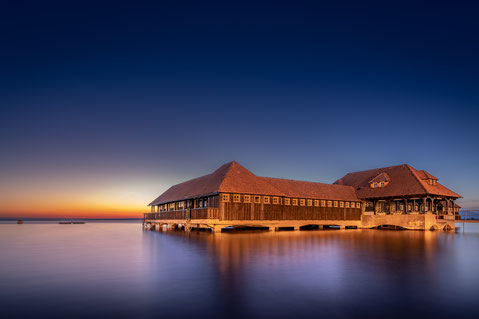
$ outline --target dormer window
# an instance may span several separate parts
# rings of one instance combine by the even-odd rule
[[[437,181],[438,179],[426,171],[422,170],[420,170],[416,172],[417,176],[422,180],[423,180],[429,184],[430,185],[435,186],[437,185]]]
[[[370,187],[373,188],[383,187],[387,186],[390,181],[389,175],[385,173],[381,173],[375,177],[371,180],[369,182]]]

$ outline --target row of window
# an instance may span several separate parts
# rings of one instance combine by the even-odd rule
[[[243,195],[243,201],[241,201],[241,194],[232,194],[232,202],[237,203],[243,202],[244,203],[249,203],[278,204],[297,206],[305,206],[328,207],[353,208],[360,208],[360,203],[358,202],[341,201],[323,200],[304,199],[290,198],[284,198],[272,196],[247,195]],[[222,194],[222,202],[230,202],[231,197],[230,194]]]
[[[382,182],[377,183],[379,182],[377,182],[371,183],[371,187],[373,188],[384,187],[388,184],[384,182],[384,181]]]
[[[158,210],[161,211],[182,210],[186,208],[194,208],[192,207],[199,208],[208,207],[209,203],[208,198],[199,198],[201,199],[196,199],[194,202],[190,200],[188,201],[181,201],[158,205]]]
[[[437,185],[437,181],[433,179],[428,179],[427,182],[431,185],[436,186]]]

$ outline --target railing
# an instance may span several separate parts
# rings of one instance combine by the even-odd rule
[[[144,219],[155,219],[159,220],[180,219],[218,219],[218,208],[206,207],[208,208],[199,208],[171,211],[162,212],[146,213],[144,215]]]
[[[456,220],[465,221],[479,221],[479,211],[475,210],[460,210],[459,213],[459,215],[456,215]]]

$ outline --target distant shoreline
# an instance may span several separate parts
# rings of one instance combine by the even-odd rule
[[[141,221],[144,219],[142,218],[0,218],[0,221],[15,221],[19,220],[28,221],[106,221],[104,220],[111,221]]]

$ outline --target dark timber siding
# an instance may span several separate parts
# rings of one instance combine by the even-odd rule
[[[361,208],[320,207],[316,206],[300,206],[298,201],[298,205],[294,205],[272,204],[272,196],[270,196],[270,204],[258,203],[244,203],[244,195],[241,195],[241,202],[233,202],[233,194],[230,194],[230,202],[220,202],[220,219],[225,220],[360,220],[361,216]],[[284,198],[280,198],[280,203],[284,203]],[[251,201],[254,201],[254,196],[251,194]],[[263,196],[260,200],[263,201]]]
[[[232,220],[328,220],[361,220],[361,208],[329,207],[314,206],[314,199],[313,206],[307,206],[307,199],[304,206],[300,205],[300,198],[298,198],[298,205],[293,205],[291,200],[290,205],[284,205],[285,197],[279,197],[279,204],[273,204],[273,196],[270,196],[270,204],[263,202],[263,196],[260,196],[262,203],[254,203],[254,197],[259,195],[250,195],[251,203],[245,203],[244,200],[245,195],[240,194],[240,202],[234,202],[233,195],[235,194],[230,194],[229,202],[222,202],[222,194],[208,197],[207,202],[208,207],[198,207],[200,199],[190,200],[186,200],[186,207],[182,209],[170,211],[164,211],[153,213],[147,213],[145,218],[160,219],[209,219]],[[323,199],[327,203],[328,199]]]

